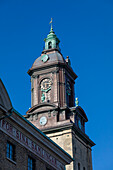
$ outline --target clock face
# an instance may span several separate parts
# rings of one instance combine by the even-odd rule
[[[43,91],[47,93],[51,88],[51,84],[52,84],[50,79],[48,78],[44,79],[41,83],[41,91]]]
[[[39,123],[40,121],[40,125],[45,125],[47,122],[47,118],[44,116],[41,117]]]
[[[78,120],[78,125],[81,130],[81,122],[82,121]]]
[[[42,62],[45,62],[43,63],[47,62],[48,58],[49,59],[48,55],[43,55],[41,58]]]
[[[42,80],[41,85],[41,93],[42,91],[41,100],[43,102],[49,102],[50,100],[50,93],[51,89],[52,81],[50,78],[46,78]]]

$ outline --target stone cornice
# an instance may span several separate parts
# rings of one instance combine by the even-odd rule
[[[69,121],[65,123],[65,121],[61,124],[63,125],[59,125],[58,127],[58,125],[51,128],[47,128],[42,130],[45,134],[51,134],[49,133],[59,132],[63,130],[69,129],[73,129],[72,130],[77,133],[75,134],[85,142],[85,143],[90,145],[91,147],[95,145],[95,143],[84,133],[79,129],[78,129],[74,123],[70,120]]]
[[[58,62],[54,62],[52,63],[51,61],[51,63],[44,66],[30,68],[27,73],[31,76],[33,72],[47,69],[50,69],[50,66],[52,68],[53,67],[57,67],[55,66],[60,67],[65,67],[66,70],[71,73],[72,76],[74,80],[78,77],[74,72],[70,66],[69,66],[65,63],[61,63],[57,61]]]

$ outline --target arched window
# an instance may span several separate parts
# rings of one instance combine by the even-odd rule
[[[40,96],[41,102],[50,102],[51,98],[50,92],[51,90],[52,82],[50,78],[45,78],[41,80],[40,85]]]
[[[51,49],[52,47],[52,42],[49,42],[48,45],[48,49]]]
[[[80,163],[78,163],[78,170],[80,170]]]
[[[71,96],[71,85],[69,81],[67,81],[66,84],[66,96],[67,104],[70,108],[71,106],[71,101],[73,100],[70,100]]]

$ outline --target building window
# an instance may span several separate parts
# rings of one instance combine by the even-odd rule
[[[83,167],[83,170],[85,170],[85,167]]]
[[[52,42],[49,42],[48,45],[48,49],[51,49],[52,47]]]
[[[12,143],[8,142],[7,143],[7,158],[11,159],[11,160],[15,161],[15,147]]]
[[[28,158],[28,170],[35,170],[35,160],[33,158],[29,157]]]
[[[78,170],[80,170],[80,163],[78,163]]]

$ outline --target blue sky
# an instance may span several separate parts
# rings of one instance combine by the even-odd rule
[[[65,59],[67,55],[70,57],[73,69],[78,76],[75,86],[75,94],[79,99],[79,104],[85,111],[89,120],[86,126],[86,134],[97,144],[93,149],[93,170],[112,170],[113,148],[113,111],[112,107],[113,99],[113,0],[71,0],[69,1],[65,0],[47,0],[49,1],[43,0],[42,2],[35,0],[0,0],[0,76],[7,89],[12,102],[15,109],[24,115],[31,105],[30,86],[30,78],[27,74],[28,69],[30,68],[37,57],[39,57],[43,49],[44,44],[44,40],[49,32],[50,28],[49,22],[52,16],[53,18],[53,27],[56,34],[60,41],[60,48]]]

